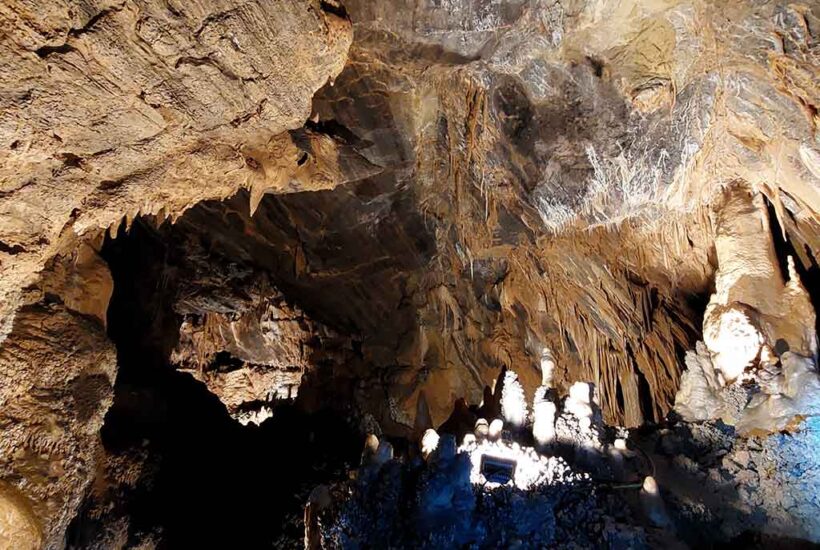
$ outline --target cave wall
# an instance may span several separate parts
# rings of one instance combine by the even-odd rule
[[[123,216],[133,217],[139,213],[177,215],[201,199],[226,197],[242,186],[291,188],[290,179],[270,173],[296,171],[297,152],[286,130],[300,127],[309,114],[312,94],[342,69],[352,34],[347,20],[321,8],[321,3],[303,0],[280,3],[216,1],[195,2],[125,2],[47,3],[5,2],[0,17],[7,32],[2,41],[2,94],[0,224],[2,263],[2,339],[9,332],[14,310],[20,305],[20,288],[33,283],[39,270],[60,248],[60,236],[83,235],[118,225]]]
[[[320,177],[328,151],[335,166],[338,156],[331,142],[309,163],[299,163],[301,151],[287,130],[300,127],[309,114],[312,94],[342,69],[352,36],[349,21],[316,2],[132,2],[32,3],[11,1],[0,6],[0,21],[7,30],[0,41],[1,76],[0,109],[0,376],[2,479],[20,490],[19,501],[34,510],[38,521],[31,540],[57,548],[93,474],[100,426],[109,403],[116,370],[114,348],[105,336],[105,315],[112,282],[106,266],[97,256],[103,232],[142,212],[173,217],[203,199],[224,197],[244,186],[261,193],[272,187],[287,191],[336,185],[337,181]]]
[[[117,368],[103,327],[112,281],[98,255],[104,233],[141,215],[178,223],[180,233],[204,239],[222,257],[270,274],[275,287],[313,318],[355,342],[331,370],[310,375],[340,387],[391,432],[410,433],[426,415],[435,425],[445,421],[457,397],[476,403],[504,365],[516,370],[529,393],[541,382],[540,362],[547,349],[556,358],[559,387],[580,379],[595,382],[606,420],[632,426],[663,418],[672,404],[682,368],[681,356],[700,338],[701,317],[719,266],[714,246],[723,190],[733,184],[766,199],[796,256],[800,274],[817,274],[820,200],[820,154],[817,141],[820,8],[813,4],[655,0],[648,2],[565,1],[348,2],[292,0],[275,4],[210,0],[192,3],[140,1],[30,4],[8,0],[0,10],[0,23],[13,30],[0,39],[0,336],[1,476],[42,521],[31,536],[57,542],[91,477],[97,438]],[[91,377],[91,404],[71,393]]]

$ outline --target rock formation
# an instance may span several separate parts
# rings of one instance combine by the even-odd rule
[[[816,308],[820,302],[820,7],[814,2],[709,2],[705,0],[348,0],[46,1],[0,0],[0,269],[0,546],[13,538],[18,547],[135,545],[186,540],[191,525],[157,517],[179,465],[235,464],[241,477],[266,460],[301,471],[287,486],[306,501],[315,482],[331,485],[316,457],[297,454],[326,444],[315,439],[316,419],[331,418],[336,433],[377,434],[376,462],[356,487],[393,486],[423,433],[428,469],[412,470],[428,509],[474,511],[476,495],[443,495],[439,478],[451,474],[466,482],[449,435],[503,444],[504,426],[538,451],[560,454],[581,470],[599,454],[623,457],[628,437],[604,424],[632,428],[670,422],[696,440],[699,422],[742,438],[730,448],[746,452],[746,438],[794,437],[797,446],[820,407]],[[230,509],[225,519],[256,547],[294,530],[285,518],[278,534],[244,527]],[[236,498],[239,485],[226,482],[206,498],[189,487],[191,507],[217,514],[218,493]],[[271,426],[291,435],[293,456],[268,455]],[[238,450],[196,439],[210,430],[200,424],[186,440],[181,421],[215,423],[212,432]],[[320,490],[308,515],[281,512],[296,523],[333,513]],[[353,535],[343,527],[330,535],[310,533],[308,546]],[[341,473],[344,451],[327,460],[326,475]],[[177,439],[214,454],[196,462]],[[666,502],[673,523],[685,506]],[[773,450],[767,461],[792,464]],[[653,477],[664,492],[664,471]]]
[[[15,481],[40,520],[45,547],[57,547],[94,473],[100,426],[110,402],[116,367],[113,345],[105,337],[105,314],[112,283],[105,264],[96,257],[103,232],[141,214],[176,217],[200,200],[230,196],[239,188],[294,190],[332,186],[327,178],[300,177],[299,150],[288,130],[299,128],[310,113],[311,95],[341,71],[352,36],[349,22],[318,2],[298,1],[283,4],[211,2],[197,4],[136,2],[78,4],[55,2],[34,6],[15,1],[3,3],[2,23],[9,31],[3,40],[0,148],[0,356],[2,419],[2,477]]]

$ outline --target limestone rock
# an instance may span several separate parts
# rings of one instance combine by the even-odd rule
[[[38,523],[29,503],[12,487],[2,483],[0,487],[0,545],[4,548],[18,548],[22,550],[37,550],[41,547],[42,537]]]
[[[320,330],[301,312],[292,308],[273,292],[269,296],[252,303],[242,312],[226,312],[202,310],[187,315],[180,327],[179,343],[171,356],[171,362],[201,381],[224,403],[232,415],[257,424],[265,417],[247,416],[252,409],[258,409],[275,400],[296,398],[303,373],[311,367],[310,342]]]
[[[152,367],[168,367],[168,350],[175,348],[173,363],[202,380],[241,421],[260,421],[273,411],[272,398],[291,398],[299,386],[298,406],[313,410],[332,406],[387,437],[416,438],[446,421],[454,433],[475,430],[476,445],[502,437],[499,414],[517,429],[527,420],[515,396],[551,389],[533,409],[542,441],[553,437],[573,447],[600,448],[602,420],[631,427],[663,421],[674,404],[689,419],[721,418],[742,430],[762,412],[779,430],[814,408],[818,366],[815,304],[820,250],[820,13],[814,2],[731,2],[701,0],[107,0],[61,3],[6,0],[0,8],[0,477],[30,503],[45,547],[59,546],[98,466],[100,427],[118,375],[114,344],[106,333],[111,297],[138,290],[133,306],[145,333],[129,341],[123,323],[111,335],[132,369],[150,347]],[[398,508],[401,466],[380,447],[385,493],[375,500],[388,517]],[[112,274],[99,254],[119,250],[154,250]],[[453,503],[434,471],[425,495]],[[448,531],[432,542],[452,546],[456,538]],[[128,521],[111,520],[120,541]],[[557,395],[571,394],[559,411]]]
[[[312,94],[342,69],[352,36],[349,21],[315,2],[295,0],[278,4],[207,1],[194,4],[150,2],[43,3],[33,9],[25,2],[9,1],[0,10],[0,20],[8,31],[0,48],[0,309],[0,475],[20,488],[42,526],[43,546],[57,548],[93,474],[103,418],[110,403],[116,368],[114,347],[103,331],[112,284],[109,272],[96,255],[103,232],[125,220],[128,226],[139,213],[175,217],[200,200],[229,196],[241,188],[274,188],[281,192],[334,185],[334,181],[298,177],[304,163],[288,130],[300,127],[309,115]],[[326,146],[316,159],[338,154]]]
[[[0,289],[0,341],[9,332],[22,287],[36,281],[36,274],[59,250],[61,236],[101,232],[139,214],[177,215],[200,200],[226,197],[245,185],[257,188],[259,177],[281,191],[317,185],[310,182],[284,188],[275,182],[279,173],[297,169],[298,157],[286,131],[301,126],[309,114],[312,94],[342,69],[351,39],[350,23],[312,0],[292,0],[280,5],[210,1],[190,5],[153,2],[99,2],[77,7],[53,1],[30,11],[25,2],[7,2],[0,17],[10,32],[0,53],[3,87],[0,126],[0,274],[4,283]],[[283,147],[293,148],[293,159],[288,159]]]
[[[524,427],[528,419],[528,408],[523,388],[520,383],[516,374],[509,369],[505,374],[501,398],[501,411],[504,422],[513,429],[520,429]]]

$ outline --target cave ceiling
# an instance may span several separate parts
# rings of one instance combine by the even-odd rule
[[[348,400],[396,434],[411,434],[423,417],[437,426],[447,419],[457,398],[476,404],[504,366],[515,370],[530,395],[540,385],[545,354],[556,361],[555,383],[564,389],[579,379],[594,382],[606,421],[631,426],[662,420],[674,404],[687,353],[703,338],[703,321],[741,302],[764,317],[772,335],[808,354],[815,323],[810,303],[780,297],[794,273],[816,301],[820,239],[820,6],[812,2],[461,0],[132,1],[40,2],[5,0],[0,12],[0,188],[0,450],[4,479],[22,479],[49,541],[63,531],[91,474],[97,434],[110,401],[117,370],[116,350],[106,334],[107,307],[116,286],[102,250],[135,229],[162,244],[165,264],[175,266],[166,300],[173,337],[166,350],[177,368],[200,371],[218,352],[195,341],[207,329],[234,358],[256,366],[297,369],[283,384],[296,386],[305,371],[319,381],[325,362],[351,383],[319,385],[325,399]],[[773,289],[771,299],[741,289],[725,270],[740,249],[772,268],[748,287]],[[288,339],[272,358],[254,332],[276,325]],[[771,304],[805,312],[808,333]],[[317,335],[335,344],[338,352],[310,356]],[[199,373],[219,395],[231,383]]]

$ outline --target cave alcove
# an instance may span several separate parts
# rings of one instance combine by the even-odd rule
[[[134,542],[157,531],[168,548],[233,544],[245,548],[297,545],[303,535],[301,516],[305,500],[314,485],[341,479],[358,460],[363,436],[351,415],[345,383],[333,379],[334,397],[326,400],[317,397],[325,388],[306,388],[294,399],[271,399],[272,417],[258,425],[243,426],[230,416],[224,404],[201,382],[175,368],[169,359],[177,343],[182,317],[175,309],[180,301],[213,291],[214,280],[233,287],[229,294],[243,296],[243,284],[263,278],[283,290],[284,296],[332,327],[349,348],[341,352],[361,363],[361,346],[397,337],[412,319],[393,312],[401,298],[400,280],[393,275],[419,266],[429,244],[406,238],[407,233],[421,234],[413,221],[400,220],[384,230],[402,237],[377,240],[354,220],[372,206],[352,192],[339,191],[266,198],[252,218],[249,214],[247,193],[195,206],[174,224],[158,224],[154,218],[139,218],[105,239],[101,253],[113,274],[114,290],[108,311],[108,333],[117,350],[118,369],[113,405],[106,416],[101,435],[107,459],[68,533],[69,548],[86,548],[118,525],[117,521],[127,517],[127,540]],[[300,239],[313,239],[301,253],[322,264],[301,278],[289,246]],[[322,229],[321,205],[336,202],[339,211],[352,212],[351,224],[340,218],[334,227]],[[128,462],[134,484],[112,484],[106,467]],[[304,384],[322,383],[328,357],[314,349],[315,371],[306,374]],[[240,361],[221,351],[208,368],[228,368]],[[403,247],[387,262],[378,247]],[[335,276],[352,270],[356,277]]]

